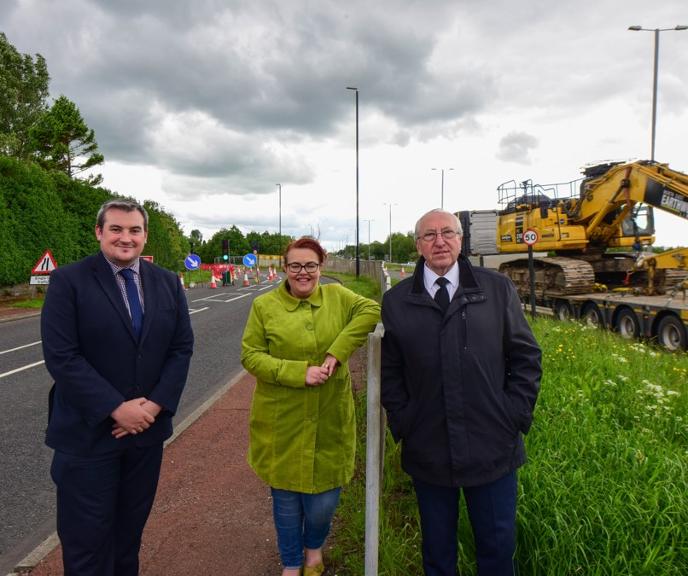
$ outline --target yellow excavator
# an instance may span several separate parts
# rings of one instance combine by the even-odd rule
[[[688,247],[652,254],[651,247],[654,241],[654,207],[688,220],[688,175],[671,169],[668,165],[650,161],[612,162],[585,167],[582,180],[546,185],[533,184],[530,180],[518,183],[514,181],[503,183],[498,189],[500,210],[458,213],[464,228],[464,252],[469,255],[508,254],[515,255],[529,251],[523,233],[531,229],[531,238],[538,238],[533,250],[549,255],[535,259],[535,287],[539,294],[548,296],[580,294],[600,290],[627,290],[650,295],[664,293],[668,290],[688,286]],[[530,287],[528,258],[517,259],[502,264],[500,270],[510,276],[522,295],[527,295]]]

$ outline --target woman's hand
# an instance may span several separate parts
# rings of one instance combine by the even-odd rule
[[[326,382],[329,376],[328,370],[322,366],[312,366],[307,368],[306,377],[306,386],[318,386]]]
[[[340,364],[338,360],[331,354],[327,354],[325,360],[322,365],[322,368],[327,369],[328,377],[332,375]]]

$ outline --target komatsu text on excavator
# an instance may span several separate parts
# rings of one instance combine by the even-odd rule
[[[463,252],[469,256],[514,255],[514,259],[501,264],[500,270],[510,276],[525,300],[530,293],[528,259],[517,256],[529,251],[522,234],[529,229],[537,231],[539,239],[534,249],[547,255],[535,259],[535,292],[538,305],[549,306],[559,318],[574,317],[619,331],[623,336],[656,338],[666,348],[674,350],[685,349],[687,344],[688,308],[685,293],[688,288],[688,248],[680,248],[654,254],[651,249],[654,239],[653,209],[659,209],[688,220],[688,175],[671,169],[668,165],[649,161],[612,162],[584,168],[583,178],[572,182],[544,185],[511,181],[498,186],[499,210],[484,210],[458,213],[464,229]]]

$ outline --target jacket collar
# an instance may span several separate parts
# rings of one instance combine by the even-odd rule
[[[481,292],[482,289],[475,276],[473,267],[467,258],[463,255],[459,255],[458,261],[459,269],[459,286],[458,291],[462,291],[467,293],[472,292]],[[416,264],[413,276],[413,284],[411,292],[419,294],[426,293],[424,282],[424,269],[425,259],[421,256]]]
[[[322,287],[319,283],[316,288],[308,298],[303,299],[294,297],[287,289],[287,278],[280,283],[277,292],[278,298],[286,310],[291,312],[297,309],[302,302],[308,302],[313,306],[320,307],[322,304]]]

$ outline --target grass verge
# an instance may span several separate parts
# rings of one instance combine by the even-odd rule
[[[522,575],[655,575],[676,576],[688,574],[688,367],[688,354],[669,354],[642,343],[624,341],[612,333],[590,329],[576,323],[537,318],[531,324],[543,351],[544,374],[533,427],[526,440],[530,462],[519,471],[518,546],[516,560]],[[418,519],[412,487],[399,465],[399,448],[387,437],[380,524],[380,576],[422,575]],[[356,477],[343,493],[329,558],[339,576],[359,576],[364,573],[365,431],[365,394],[358,396],[359,440]],[[460,568],[463,575],[475,575],[474,551],[465,509],[462,504],[460,536]]]

